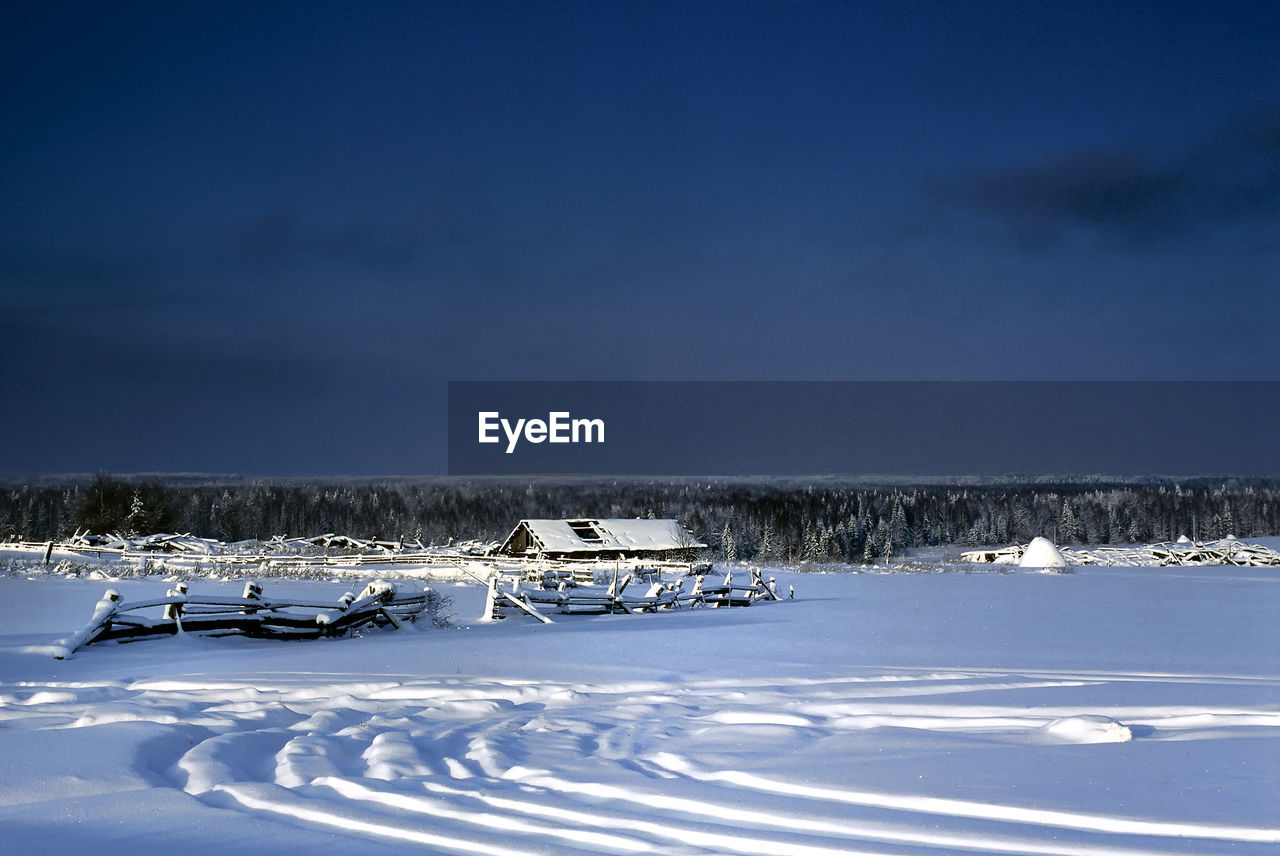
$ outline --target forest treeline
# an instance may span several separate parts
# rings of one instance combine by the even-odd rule
[[[190,484],[99,475],[81,483],[0,486],[0,538],[44,541],[71,536],[76,530],[125,535],[176,531],[228,541],[337,533],[363,538],[421,540],[424,544],[503,539],[521,518],[626,517],[677,518],[707,545],[714,558],[793,562],[866,562],[883,560],[911,547],[930,545],[1006,545],[1044,535],[1061,544],[1146,543],[1186,536],[1207,539],[1233,534],[1243,538],[1280,534],[1280,481],[1260,480],[1128,483],[1088,482],[899,486],[873,486],[816,481],[658,479],[557,481],[550,479],[428,479],[304,484],[249,481]]]

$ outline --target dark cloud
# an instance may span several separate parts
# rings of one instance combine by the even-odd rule
[[[1039,243],[1063,237],[1074,229],[1086,229],[1106,237],[1138,242],[1176,240],[1205,229],[1280,219],[1280,108],[1235,120],[1200,144],[1166,157],[1125,146],[1062,153],[1036,162],[1016,165],[1007,169],[933,179],[926,183],[926,195],[954,210],[990,215],[1007,224],[1019,238]]]
[[[377,222],[370,220],[353,219],[326,225],[313,222],[292,211],[279,211],[239,223],[231,229],[228,251],[229,261],[252,269],[275,270],[313,264],[374,271],[386,274],[410,272],[420,267],[430,257],[433,242],[429,224],[423,219]]]
[[[77,247],[68,249],[0,249],[0,308],[8,315],[26,313],[41,315],[55,312],[66,313],[131,310],[173,302],[179,299],[172,285],[178,274],[178,267],[161,253],[126,250],[106,250]]]
[[[372,206],[361,206],[353,200],[350,211],[314,210],[293,205],[233,219],[220,228],[213,251],[220,269],[230,275],[262,273],[336,271],[394,281],[446,274],[493,255],[494,244],[510,248],[522,239],[521,227],[511,217],[498,213],[484,191],[452,193],[446,190],[422,200],[380,200]]]

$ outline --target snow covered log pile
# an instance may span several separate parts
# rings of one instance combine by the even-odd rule
[[[1178,541],[1127,547],[1055,548],[1047,539],[1037,538],[1027,546],[1015,545],[997,550],[968,551],[961,554],[961,561],[975,563],[1013,564],[1037,567],[1045,565],[1027,561],[1028,554],[1042,542],[1058,553],[1068,566],[1189,566],[1224,565],[1262,567],[1280,567],[1280,553],[1261,545],[1248,544],[1229,536],[1219,540],[1198,542],[1183,538]]]
[[[122,536],[114,533],[98,534],[77,530],[75,534],[60,546],[70,549],[116,551],[148,551],[172,553],[195,553],[209,555],[231,553],[256,552],[293,554],[301,552],[315,552],[314,547],[326,552],[331,550],[365,552],[402,550],[406,548],[427,549],[418,541],[406,543],[362,539],[331,533],[308,538],[278,535],[264,542],[255,541],[227,543],[214,539],[197,537],[189,533],[177,534],[164,533]]]
[[[489,576],[484,620],[504,618],[509,610],[514,609],[545,623],[552,623],[547,612],[572,615],[639,614],[683,608],[683,606],[712,608],[749,606],[758,601],[780,601],[775,579],[764,580],[760,571],[753,568],[749,585],[734,584],[731,570],[720,584],[705,585],[702,577],[698,576],[691,591],[685,592],[683,578],[672,583],[655,578],[643,595],[627,594],[626,589],[635,579],[635,574],[627,573],[607,586],[579,585],[572,578],[560,580],[557,585],[522,589],[518,583],[509,590],[502,587],[496,573]]]
[[[265,599],[261,586],[252,581],[246,582],[241,597],[189,596],[186,583],[179,583],[162,598],[121,604],[119,592],[110,588],[99,601],[89,622],[79,631],[55,644],[55,658],[64,660],[81,647],[105,641],[127,642],[183,634],[212,636],[243,635],[257,638],[306,639],[340,636],[365,627],[389,627],[396,630],[417,619],[427,607],[431,589],[426,587],[421,594],[400,595],[392,584],[380,580],[369,583],[358,596],[348,591],[334,603]],[[159,617],[142,614],[159,610]]]
[[[209,555],[219,551],[224,545],[219,541],[194,536],[189,533],[179,534],[160,533],[151,535],[126,537],[111,533],[100,535],[78,530],[62,547],[90,551],[128,551],[178,553]]]

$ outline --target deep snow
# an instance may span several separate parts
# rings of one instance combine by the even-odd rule
[[[327,845],[351,852],[779,854],[1257,854],[1277,852],[1280,831],[1280,571],[1249,568],[1078,568],[1066,574],[951,565],[952,573],[774,573],[796,600],[732,610],[686,610],[645,616],[563,617],[549,627],[522,618],[480,623],[484,592],[476,585],[443,584],[459,626],[309,642],[185,638],[89,648],[60,663],[38,652],[85,622],[108,583],[81,579],[0,577],[0,827],[14,851],[167,853],[316,852]],[[264,580],[268,593],[335,599],[344,586],[323,582]],[[159,595],[168,584],[154,579],[111,582],[128,600]],[[240,583],[193,580],[192,593],[238,593]]]

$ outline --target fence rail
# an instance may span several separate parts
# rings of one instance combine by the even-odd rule
[[[399,594],[393,585],[382,580],[369,583],[358,596],[348,592],[333,603],[264,597],[261,586],[250,580],[240,597],[189,595],[186,584],[180,583],[160,598],[122,603],[118,591],[109,588],[96,606],[90,621],[80,630],[54,644],[55,658],[64,660],[83,647],[106,641],[128,642],[182,634],[215,636],[242,635],[258,638],[305,639],[338,636],[369,626],[388,626],[396,630],[417,619],[427,607],[430,589],[417,594]],[[159,610],[159,616],[145,614]]]

